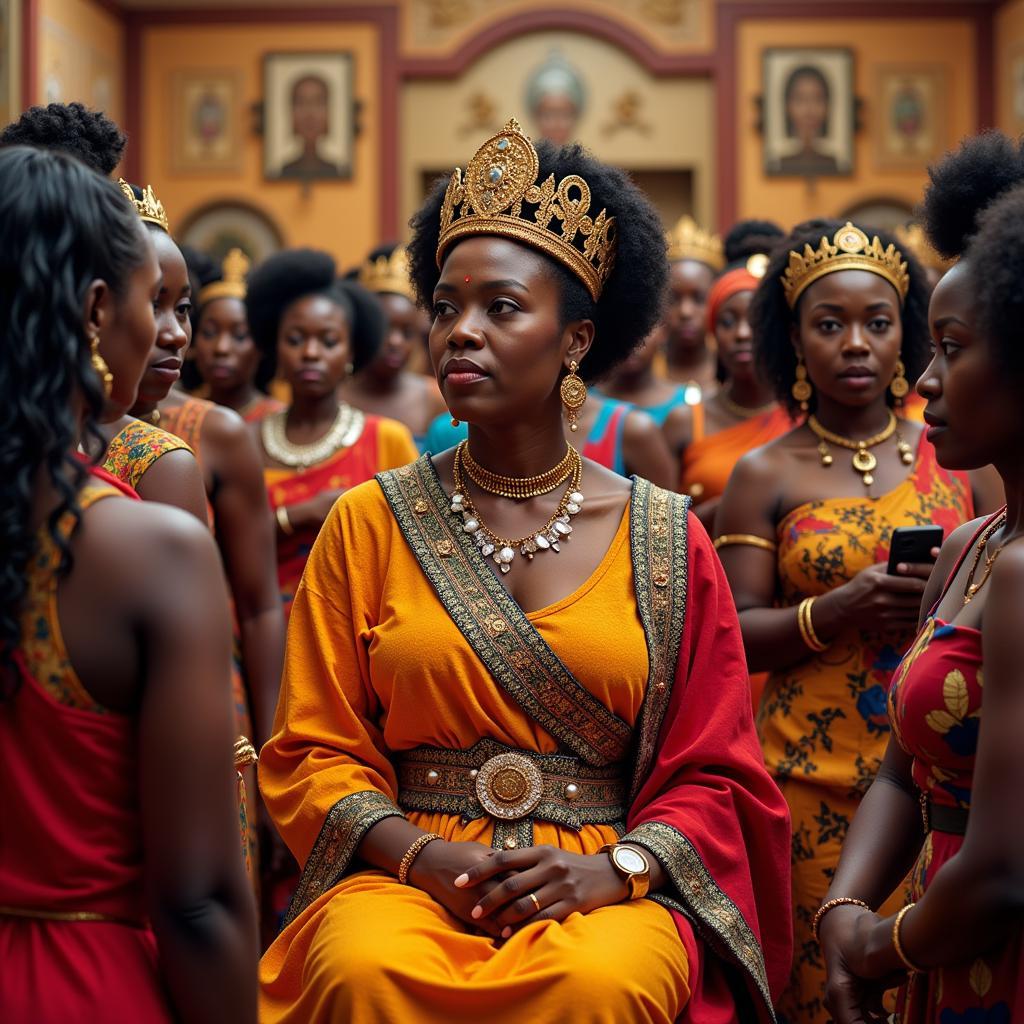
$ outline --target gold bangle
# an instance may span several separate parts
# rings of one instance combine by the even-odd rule
[[[286,506],[282,505],[277,507],[275,514],[277,522],[283,534],[288,535],[293,535],[295,530],[289,518]]]
[[[916,965],[908,958],[902,945],[900,934],[902,922],[905,916],[917,903],[910,903],[902,908],[898,913],[894,921],[892,932],[892,942],[896,953],[902,963],[910,973],[922,973],[922,969]]]
[[[436,840],[441,840],[443,837],[435,833],[424,833],[413,842],[401,860],[398,870],[398,881],[404,885],[408,884],[408,876],[414,861],[425,846]]]
[[[816,597],[804,598],[799,605],[797,611],[798,627],[805,646],[815,653],[820,653],[826,650],[828,646],[820,640],[814,630],[811,615],[811,609]]]
[[[870,907],[865,901],[851,897],[838,897],[829,900],[819,907],[812,921],[812,934],[815,941],[820,944],[819,930],[821,921],[828,912],[840,906],[846,905],[857,906],[870,911]]]
[[[772,553],[776,552],[777,544],[762,537],[750,534],[723,534],[713,541],[716,551],[727,546],[744,545],[762,549]]]

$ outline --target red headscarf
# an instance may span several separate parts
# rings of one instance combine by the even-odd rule
[[[708,329],[713,333],[716,327],[718,314],[721,307],[729,298],[741,291],[755,291],[760,284],[761,278],[750,271],[748,261],[748,266],[743,266],[726,272],[717,279],[710,290],[707,305]]]

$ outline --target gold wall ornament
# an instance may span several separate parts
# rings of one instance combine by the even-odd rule
[[[720,236],[702,229],[690,215],[684,215],[668,233],[667,237],[669,262],[677,262],[691,260],[702,262],[716,271],[724,270],[725,260],[723,243]]]
[[[566,411],[570,429],[573,433],[578,430],[577,420],[579,411],[585,403],[587,398],[587,392],[586,385],[577,373],[579,363],[574,360],[570,362],[569,372],[562,380],[560,387],[561,399]]]
[[[222,280],[212,282],[199,290],[198,301],[200,306],[220,298],[232,298],[244,301],[247,293],[246,278],[252,263],[242,250],[236,247],[229,250],[222,263]]]
[[[831,242],[824,235],[817,250],[806,244],[802,253],[790,250],[788,265],[780,279],[788,307],[794,308],[802,293],[814,282],[831,273],[852,269],[866,270],[886,279],[897,291],[901,304],[906,297],[909,286],[908,267],[901,253],[892,243],[884,249],[877,235],[870,240],[864,232],[849,221],[835,233]]]
[[[97,335],[92,338],[90,345],[91,363],[93,368],[99,377],[106,397],[111,395],[113,383],[113,375],[107,363],[99,351],[100,337]]]
[[[441,209],[440,234],[436,257],[439,270],[449,248],[460,239],[475,235],[496,235],[531,246],[559,261],[584,283],[596,303],[615,263],[615,218],[602,209],[595,217],[590,214],[591,194],[588,184],[579,175],[569,175],[557,183],[553,174],[539,183],[539,157],[529,137],[524,134],[515,118],[511,118],[504,128],[481,146],[468,165],[465,175],[457,167],[449,182]]]
[[[397,246],[389,256],[382,255],[373,260],[367,260],[360,268],[358,276],[359,283],[368,290],[377,294],[399,294],[415,303],[416,297],[411,281],[408,254],[405,246]]]
[[[119,178],[118,183],[122,192],[132,204],[142,221],[156,225],[169,234],[169,222],[163,204],[156,196],[151,185],[147,185],[142,191],[142,199],[136,198],[130,184],[123,178]]]

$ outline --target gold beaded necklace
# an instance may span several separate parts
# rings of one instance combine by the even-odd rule
[[[853,440],[834,433],[823,426],[813,413],[808,417],[807,425],[819,439],[818,450],[822,466],[829,467],[833,464],[833,457],[828,447],[830,443],[854,452],[852,459],[853,470],[861,475],[865,487],[870,487],[874,483],[873,471],[877,466],[877,458],[869,449],[876,447],[896,434],[897,446],[901,461],[906,465],[913,463],[913,452],[910,446],[897,432],[897,417],[890,411],[888,424],[883,430],[863,440]]]
[[[997,547],[992,554],[986,556],[984,571],[982,577],[977,583],[972,582],[981,557],[990,538],[1006,521],[1006,512],[1004,511],[984,530],[977,543],[973,561],[967,577],[967,584],[965,588],[963,602],[965,606],[975,597],[988,580],[999,554],[1006,545],[1005,541]]]
[[[546,494],[565,481],[569,476],[575,464],[573,448],[567,444],[565,456],[553,468],[543,473],[529,477],[512,477],[494,473],[481,466],[472,456],[467,442],[459,446],[462,452],[461,463],[467,476],[481,489],[495,495],[515,500],[524,500]]]
[[[772,410],[776,404],[774,400],[764,405],[752,408],[743,406],[731,399],[724,391],[719,391],[718,397],[727,410],[737,417],[744,419],[752,418],[758,415],[766,413]]]

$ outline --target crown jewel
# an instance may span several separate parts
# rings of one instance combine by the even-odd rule
[[[833,235],[831,243],[824,235],[817,250],[806,244],[802,253],[790,251],[788,264],[781,278],[787,304],[792,309],[808,286],[822,277],[841,270],[854,269],[866,270],[887,279],[896,290],[902,303],[907,294],[909,286],[908,268],[900,251],[892,243],[885,249],[877,236],[870,240],[862,230],[848,222]]]
[[[169,233],[169,222],[163,204],[155,195],[151,185],[147,185],[142,191],[142,198],[137,200],[131,186],[125,179],[120,178],[118,183],[123,193],[132,203],[141,219],[145,222],[152,223],[162,228],[165,232]]]
[[[222,263],[222,278],[207,285],[200,290],[198,297],[199,304],[202,305],[220,298],[233,298],[244,301],[247,293],[246,276],[252,263],[240,248],[231,248]]]
[[[725,265],[723,244],[720,237],[701,228],[690,215],[684,215],[668,233],[668,258],[670,262],[678,262],[684,260],[693,260],[704,263],[716,271],[722,270]]]
[[[405,246],[397,246],[390,256],[382,255],[373,260],[366,261],[360,268],[358,277],[359,283],[369,291],[379,294],[383,293],[403,295],[415,303],[416,297],[411,283],[408,256]]]
[[[616,221],[603,210],[595,216],[590,215],[591,193],[587,182],[579,175],[568,175],[557,184],[553,174],[539,183],[539,156],[530,140],[513,117],[503,129],[483,144],[468,165],[465,176],[457,167],[449,181],[441,212],[441,228],[436,260],[440,269],[447,249],[457,240],[472,235],[498,235],[535,247],[565,265],[585,284],[593,300],[597,301],[614,265],[616,246]]]

